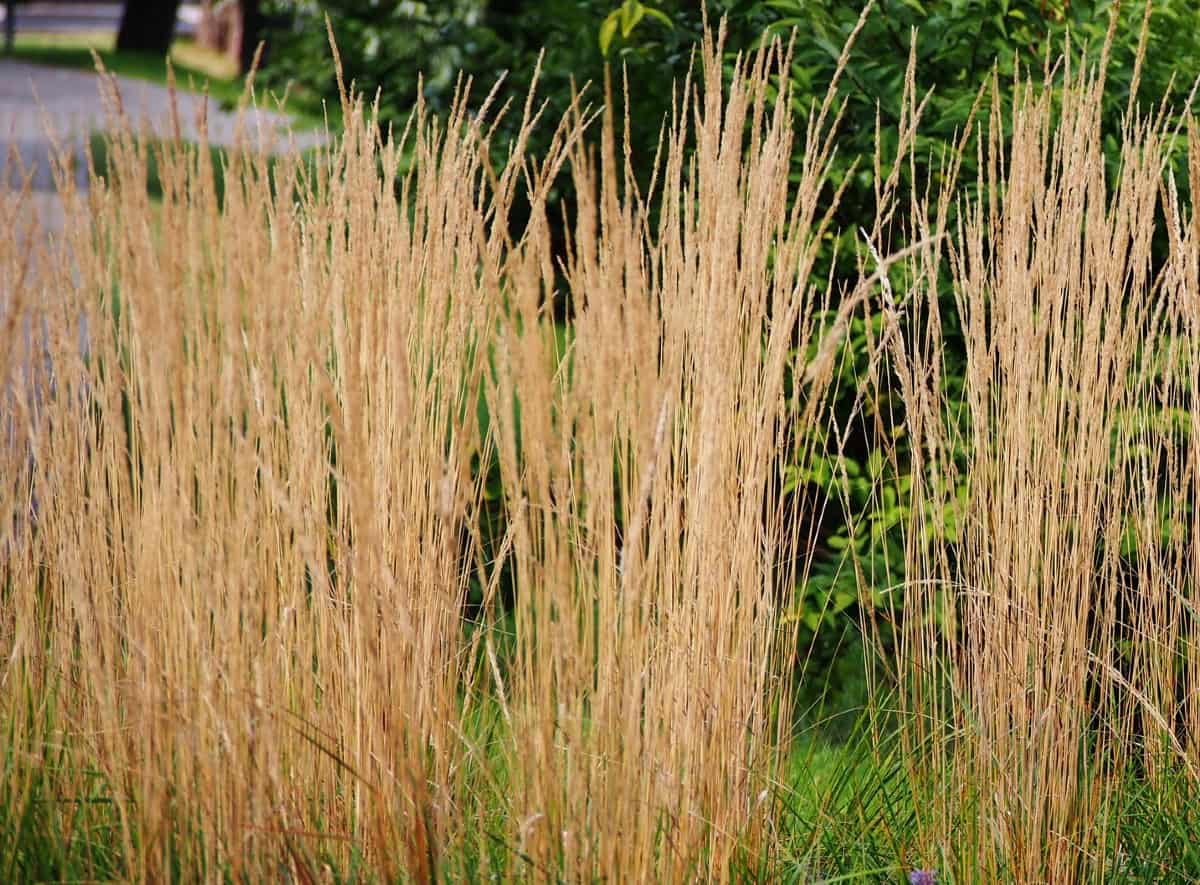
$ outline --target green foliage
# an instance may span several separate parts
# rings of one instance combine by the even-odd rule
[[[648,178],[660,130],[691,64],[693,46],[704,34],[703,6],[691,0],[464,0],[382,3],[371,0],[330,0],[324,3],[275,3],[285,25],[276,36],[266,79],[277,87],[289,82],[314,95],[330,98],[338,94],[329,63],[323,16],[329,15],[347,78],[370,95],[379,89],[383,121],[401,124],[418,94],[436,110],[450,106],[461,70],[474,79],[472,101],[480,104],[499,75],[506,75],[496,101],[522,105],[543,47],[537,90],[550,121],[562,115],[585,83],[591,103],[602,102],[606,70],[627,77],[633,167]],[[877,211],[873,159],[878,148],[883,176],[899,161],[901,188],[938,188],[943,163],[971,125],[986,125],[992,106],[976,99],[988,84],[1041,73],[1047,60],[1069,44],[1079,61],[1099,62],[1113,7],[1111,0],[878,0],[858,36],[838,89],[845,102],[832,187],[845,186],[821,269],[849,279],[862,259],[861,229],[871,229]],[[855,317],[838,354],[834,404],[837,421],[852,432],[834,439],[798,439],[785,476],[792,492],[826,496],[830,503],[816,530],[816,561],[790,612],[817,667],[827,667],[860,613],[852,555],[872,577],[877,597],[903,578],[899,530],[912,516],[905,503],[909,471],[899,403],[880,396],[864,400],[865,380],[876,357],[882,316]],[[800,120],[804,122],[834,76],[842,48],[858,22],[863,5],[839,0],[708,0],[710,20],[726,19],[728,61],[768,39],[794,39],[788,86]],[[1200,14],[1192,0],[1162,0],[1155,4],[1140,81],[1142,95],[1185,94],[1200,71]],[[1114,31],[1105,114],[1106,131],[1117,132],[1134,84],[1134,64],[1146,1],[1124,4]],[[931,90],[913,160],[895,156],[910,53],[914,53],[918,95]],[[949,348],[942,383],[961,397],[963,366]],[[961,336],[953,303],[941,309],[945,340],[952,345]],[[966,152],[960,178],[969,193],[976,174],[974,152]],[[520,115],[512,110],[500,125],[501,140],[513,131]],[[483,535],[496,540],[504,528],[490,516]],[[571,202],[566,181],[551,200]],[[964,499],[962,488],[943,491],[950,498]],[[930,527],[933,532],[955,532],[953,524]],[[569,316],[569,304],[558,306],[560,319]],[[834,627],[829,643],[817,635]],[[891,280],[900,298],[904,281]]]
[[[1150,882],[1193,882],[1200,879],[1200,849],[1194,836],[1200,826],[1200,805],[1197,801],[1195,778],[1185,771],[1169,771],[1160,775],[1154,784],[1135,776],[1127,777],[1122,795],[1122,826],[1120,843],[1112,847],[1112,872],[1127,881]]]
[[[346,79],[370,96],[379,90],[382,120],[400,124],[419,95],[434,111],[448,108],[459,84],[458,71],[473,79],[471,94],[474,105],[480,105],[498,79],[503,78],[496,106],[510,100],[515,107],[500,124],[501,142],[516,131],[520,108],[532,84],[540,53],[545,52],[537,81],[537,97],[547,102],[546,119],[555,121],[568,109],[574,93],[590,83],[587,100],[594,105],[602,102],[606,61],[623,65],[637,88],[631,92],[634,145],[641,160],[648,165],[664,114],[670,110],[674,77],[682,78],[702,27],[697,5],[683,0],[661,0],[655,3],[607,0],[446,0],[442,2],[375,3],[370,0],[334,0],[324,3],[275,3],[276,20],[284,24],[272,34],[272,57],[262,76],[273,86],[293,85],[303,91],[331,100],[337,96],[324,23],[326,14],[337,41]],[[548,142],[551,127],[543,126],[538,137]]]
[[[659,9],[647,6],[637,0],[627,0],[607,16],[601,25],[599,32],[599,46],[602,54],[607,55],[619,28],[621,37],[627,39],[640,22],[647,17],[652,17],[668,27],[674,27],[671,18]]]
[[[864,250],[859,231],[870,228],[876,212],[873,155],[878,147],[881,175],[887,177],[899,161],[902,187],[937,192],[944,160],[952,154],[968,125],[987,126],[991,105],[976,99],[993,78],[1001,84],[1023,74],[1041,78],[1045,62],[1068,44],[1089,63],[1098,64],[1110,22],[1111,3],[1048,0],[879,0],[858,36],[839,87],[845,106],[839,141],[839,166],[830,183],[847,186],[836,214],[838,273],[852,277]],[[853,431],[834,445],[819,440],[813,456],[799,456],[789,476],[843,504],[840,514],[826,520],[824,547],[797,607],[805,630],[828,629],[837,619],[856,616],[855,575],[846,562],[853,555],[873,577],[876,595],[903,578],[898,528],[912,517],[907,506],[907,441],[898,437],[904,417],[898,403],[884,398],[863,402],[861,386],[876,348],[879,316],[855,319],[839,354],[835,407],[839,422]],[[773,17],[762,38],[796,36],[790,74],[791,99],[802,119],[819,100],[834,74],[844,44],[859,21],[860,7],[832,0],[771,0],[738,6],[737,15],[768,8]],[[1139,94],[1157,97],[1166,94],[1174,76],[1177,96],[1200,74],[1200,12],[1190,3],[1168,0],[1153,7]],[[1104,113],[1106,131],[1119,132],[1134,81],[1134,64],[1146,3],[1125,4],[1114,33]],[[931,90],[912,162],[895,156],[910,53],[914,54],[918,95]],[[957,403],[961,398],[964,370],[957,346],[947,349],[942,381]],[[949,284],[941,313],[946,341],[952,345],[962,336]],[[960,180],[970,194],[976,177],[975,154],[965,153]],[[965,503],[966,488],[944,490],[945,495]],[[926,527],[929,532],[956,532],[952,524]],[[1118,145],[1111,140],[1104,146],[1112,158]],[[902,300],[903,281],[891,280]],[[1009,108],[1000,106],[1004,126]],[[799,453],[813,441],[799,441]],[[946,421],[960,420],[952,409]]]
[[[1096,65],[1100,60],[1113,6],[1110,0],[879,0],[858,36],[839,89],[846,102],[838,148],[843,156],[841,174],[833,176],[833,185],[849,175],[849,186],[838,213],[843,255],[855,255],[854,238],[874,217],[874,174],[870,162],[878,145],[882,165],[880,173],[886,177],[898,159],[904,161],[901,174],[910,186],[931,183],[936,191],[943,162],[953,151],[971,120],[977,97],[993,78],[1002,84],[1022,75],[1040,77],[1047,61],[1068,47],[1083,60]],[[802,114],[821,97],[834,74],[841,48],[858,22],[860,7],[835,0],[768,0],[756,4],[777,13],[763,37],[797,35],[790,74],[793,102]],[[1176,100],[1200,73],[1200,11],[1187,0],[1164,0],[1154,4],[1139,94],[1158,100],[1174,80]],[[1147,3],[1143,0],[1122,5],[1113,38],[1104,111],[1106,132],[1118,132],[1134,84],[1134,62]],[[908,60],[915,53],[916,89],[931,92],[922,120],[912,170],[905,159],[895,157]],[[976,175],[974,152],[964,155],[960,180],[970,190]],[[986,101],[979,104],[974,121],[985,124],[991,105]],[[1117,145],[1111,136],[1105,147],[1111,157]]]
[[[54,691],[48,691],[40,704],[29,703],[29,710],[40,709],[40,721],[32,716],[23,721],[6,717],[3,721],[4,749],[0,751],[0,828],[0,880],[7,882],[117,880],[131,876],[121,856],[121,825],[111,786],[99,772],[78,769],[61,742],[44,740],[62,725],[54,720]],[[38,690],[29,683],[9,689],[30,694]],[[72,785],[71,795],[64,794],[63,783]]]

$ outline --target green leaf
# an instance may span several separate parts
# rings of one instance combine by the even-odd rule
[[[646,13],[645,7],[637,0],[625,0],[620,9],[620,20],[622,37],[628,37],[632,31],[645,15]]]
[[[882,472],[884,464],[884,456],[882,450],[876,449],[869,456],[867,462],[867,467],[868,473],[871,478],[877,478]]]
[[[670,17],[664,12],[658,9],[648,7],[644,7],[645,14],[659,21],[669,28],[674,28],[674,24]]]
[[[789,466],[785,472],[785,481],[783,487],[783,494],[789,494],[797,488],[799,484],[799,470],[794,466]]]
[[[602,24],[599,31],[599,45],[602,55],[607,55],[620,20],[620,10],[615,10],[608,15]]]

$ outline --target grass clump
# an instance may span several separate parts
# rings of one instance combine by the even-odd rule
[[[895,382],[913,442],[912,520],[905,532],[904,614],[896,654],[906,760],[918,811],[914,822],[923,855],[958,881],[1106,881],[1146,867],[1131,858],[1132,842],[1147,844],[1146,788],[1181,802],[1176,812],[1191,816],[1200,722],[1197,718],[1195,495],[1195,223],[1167,169],[1177,134],[1163,105],[1140,115],[1131,107],[1119,139],[1118,179],[1109,181],[1101,146],[1105,68],[1072,68],[1069,56],[1040,80],[1018,78],[1010,119],[1001,118],[997,85],[991,89],[993,111],[979,139],[980,173],[953,235],[919,252],[905,272],[905,318],[897,310],[889,336]],[[965,331],[965,382],[961,397],[948,395],[939,380],[945,352],[938,313],[947,302],[937,271],[950,268],[952,306]],[[931,208],[915,205],[910,223],[917,232],[941,229],[956,195],[947,189]],[[1189,878],[1196,873],[1183,852],[1160,854],[1157,876]],[[1194,126],[1188,128],[1191,194],[1199,183]],[[1170,246],[1156,255],[1155,240],[1165,232]]]
[[[578,136],[593,121],[582,106],[560,124],[547,157],[525,157],[522,136],[494,166],[486,119],[460,103],[443,123],[418,110],[404,135],[384,141],[359,98],[345,96],[345,134],[312,162],[232,150],[220,176],[208,151],[116,133],[86,195],[62,181],[71,221],[53,253],[18,276],[19,250],[3,252],[14,318],[5,335],[8,431],[3,450],[4,678],[3,722],[42,723],[15,746],[58,746],[62,763],[42,769],[17,754],[3,776],[18,818],[48,795],[77,798],[104,784],[110,853],[92,856],[48,819],[65,860],[47,869],[138,878],[307,876],[358,869],[382,878],[724,878],[770,854],[770,797],[786,742],[791,645],[777,615],[800,567],[789,528],[802,499],[782,496],[776,450],[795,434],[792,413],[817,422],[830,373],[821,366],[785,400],[783,379],[829,297],[808,278],[825,223],[813,211],[832,150],[832,107],[808,124],[809,172],[791,189],[785,171],[796,143],[788,97],[767,95],[787,56],[776,46],[743,61],[725,92],[718,43],[711,41],[668,129],[653,190],[639,193],[611,109],[603,112],[598,156]],[[548,315],[557,275],[544,210],[547,190],[564,169],[581,195],[563,275],[574,296],[573,334],[565,339]],[[484,479],[471,465],[498,459],[507,534],[486,556],[477,531]],[[501,638],[495,588],[505,566],[515,578],[514,637]],[[485,589],[471,630],[461,620],[471,580]],[[515,238],[508,216],[518,193],[532,211]],[[6,857],[21,876],[34,870],[21,852]],[[159,193],[146,192],[151,158]],[[538,123],[530,103],[520,132]]]

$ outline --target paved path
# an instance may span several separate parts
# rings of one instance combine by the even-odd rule
[[[55,142],[67,146],[75,159],[76,185],[86,190],[87,182],[81,147],[91,133],[107,129],[113,114],[102,94],[100,78],[93,72],[58,69],[0,58],[0,171],[8,165],[7,186],[20,186],[11,157],[18,156],[22,167],[32,175],[32,186],[44,215],[42,222],[51,232],[62,226],[61,212],[52,196],[55,189],[50,160]],[[116,82],[127,118],[134,127],[162,136],[169,136],[171,99],[167,88],[139,80],[117,77]],[[275,150],[304,149],[323,142],[323,134],[312,131],[288,135],[288,116],[265,110],[251,110],[246,114],[244,130],[252,144],[271,144]],[[237,114],[221,110],[215,101],[207,101],[207,128],[210,144],[229,147],[237,142]],[[199,140],[201,114],[206,105],[203,96],[179,91],[176,96],[182,138],[191,141]],[[0,187],[5,186],[4,176],[0,175]]]
[[[57,213],[50,159],[54,142],[67,146],[75,158],[76,186],[87,189],[81,146],[90,134],[108,127],[112,116],[101,97],[100,81],[94,72],[58,69],[24,63],[0,57],[0,188],[20,183],[9,157],[18,156],[26,172],[32,172],[33,204],[43,211],[51,231],[61,226],[61,211]],[[28,2],[18,5],[16,17],[18,31],[67,32],[117,31],[123,7],[122,2]],[[159,135],[169,134],[170,97],[166,88],[138,80],[117,77],[117,87],[132,126],[146,126]],[[262,135],[279,137],[274,149],[308,148],[324,140],[320,134],[309,131],[284,140],[289,118],[272,112],[254,111],[247,115],[245,130],[255,144]],[[207,103],[207,131],[211,144],[230,147],[237,139],[236,114],[220,110],[216,102]],[[182,92],[176,96],[182,137],[195,142],[199,137],[198,119],[204,102],[200,96]],[[176,27],[176,35],[193,32],[201,11],[196,3],[183,2]],[[0,21],[5,10],[0,4]]]
[[[53,247],[56,236],[66,225],[63,203],[59,198],[49,163],[56,143],[73,154],[76,187],[86,191],[88,184],[82,147],[90,134],[107,128],[112,115],[101,95],[101,81],[95,73],[44,67],[0,58],[0,190],[20,185],[18,166],[31,181],[32,191],[22,199],[15,230],[0,230],[0,238],[15,237],[19,253],[31,256],[30,270],[36,277],[41,256],[58,254]],[[171,134],[169,90],[143,81],[117,77],[122,105],[130,124],[161,136]],[[252,145],[264,144],[277,151],[308,148],[324,141],[324,134],[311,131],[292,135],[287,133],[288,117],[268,111],[249,111],[245,118],[245,132]],[[232,146],[238,141],[237,115],[207,102],[207,131],[211,145]],[[203,96],[179,91],[176,96],[182,138],[197,142],[200,132],[198,122],[205,103]],[[0,267],[0,329],[6,324],[14,280],[5,279],[4,269]],[[0,380],[0,431],[4,421],[6,394],[14,392],[15,377]],[[22,326],[26,347],[34,341],[34,328],[27,319]],[[87,332],[82,323],[77,331],[81,350],[86,350]],[[50,246],[48,253],[39,246]]]
[[[14,148],[25,162],[44,166],[52,141],[49,132],[78,144],[91,133],[106,129],[111,119],[96,73],[54,68],[0,59],[0,153],[6,155]],[[116,81],[125,113],[136,128],[144,127],[161,137],[170,134],[171,98],[166,88],[140,80],[118,77]],[[275,140],[275,149],[307,148],[323,142],[323,134],[312,131],[286,136],[290,120],[286,115],[260,109],[247,112],[244,131],[255,144],[260,136]],[[238,126],[235,112],[222,110],[214,100],[206,102],[208,139],[215,146],[231,146],[236,142]],[[180,91],[176,96],[182,138],[196,142],[201,137],[198,122],[206,106],[203,96]],[[34,189],[53,189],[53,183],[43,168],[35,178]]]

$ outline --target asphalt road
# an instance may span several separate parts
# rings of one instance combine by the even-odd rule
[[[53,68],[0,58],[0,211],[0,222],[14,226],[0,232],[0,236],[17,245],[16,256],[28,255],[24,292],[35,291],[40,261],[65,259],[54,243],[67,220],[51,169],[51,158],[57,151],[71,159],[76,187],[85,192],[88,185],[82,149],[89,134],[109,128],[117,119],[111,95],[94,72]],[[243,136],[253,145],[277,152],[310,147],[325,140],[321,132],[288,133],[289,117],[265,110],[250,110],[242,120],[196,94],[180,91],[175,96],[181,138],[199,140],[201,115],[206,116],[208,140],[215,146],[232,146]],[[17,30],[66,33],[117,30],[121,9],[120,3],[74,4],[29,3],[18,9]],[[0,444],[12,443],[12,396],[30,396],[34,405],[42,389],[30,380],[50,364],[38,355],[40,337],[48,332],[28,316],[19,323],[20,357],[7,378],[0,378]],[[170,136],[171,95],[166,88],[136,79],[114,77],[127,124],[152,134]],[[8,279],[0,267],[0,330],[6,326],[16,279]],[[80,353],[87,351],[88,332],[82,317],[67,333],[78,337]],[[186,33],[193,22],[194,7],[184,6],[176,33]],[[43,288],[40,298],[53,298],[53,293]],[[8,214],[19,205],[14,219]]]
[[[45,163],[55,140],[79,146],[91,132],[103,130],[117,122],[115,107],[102,88],[102,81],[94,72],[53,68],[0,58],[0,156],[16,150],[25,165],[38,165],[33,187],[38,190],[54,189]],[[173,101],[167,88],[136,79],[116,77],[114,81],[121,98],[121,105],[130,125],[160,136],[171,135],[170,114]],[[175,98],[182,139],[195,141],[200,139],[199,118],[206,116],[208,140],[215,146],[232,146],[237,142],[239,129],[237,113],[221,109],[215,102],[195,93],[178,90]],[[288,136],[289,116],[263,109],[252,109],[246,113],[242,129],[253,145],[263,144],[273,150],[304,149],[324,141],[320,133],[309,131]]]
[[[53,240],[67,221],[52,170],[52,156],[67,156],[77,189],[86,192],[88,184],[82,146],[91,134],[119,123],[110,93],[95,72],[46,67],[0,57],[0,189],[30,189],[13,224],[15,237],[34,254],[38,240]],[[178,90],[175,100],[179,121],[179,134],[184,140],[199,141],[201,133],[200,120],[205,117],[208,140],[214,146],[234,146],[238,141],[276,153],[309,148],[324,141],[323,133],[312,131],[289,134],[290,117],[266,110],[250,109],[239,124],[238,115],[197,94]],[[168,137],[173,134],[170,118],[172,100],[167,88],[141,80],[117,77],[112,80],[118,90],[126,124],[147,134]],[[6,281],[0,279],[0,321],[4,316]]]

